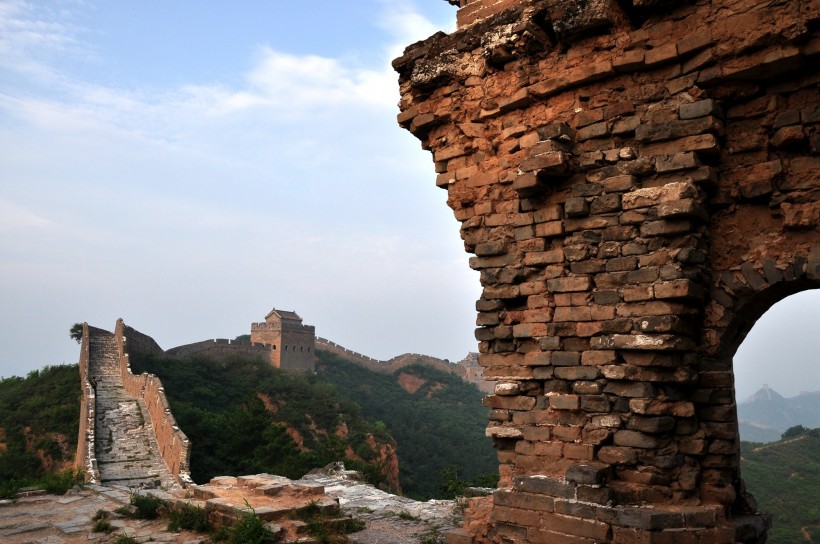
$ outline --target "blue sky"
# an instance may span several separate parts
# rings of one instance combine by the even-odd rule
[[[445,192],[435,187],[432,160],[415,139],[396,125],[397,79],[389,64],[407,44],[455,27],[455,8],[441,0],[358,0],[203,2],[191,1],[0,0],[0,304],[0,375],[23,374],[42,365],[76,361],[79,349],[67,336],[70,325],[81,320],[110,330],[118,317],[155,338],[165,348],[208,338],[243,335],[273,307],[296,311],[323,336],[379,359],[413,351],[456,360],[474,349],[474,302],[480,293],[477,275],[470,270]],[[820,389],[816,363],[811,377],[781,385],[763,375],[767,362],[748,362],[750,385],[738,383],[739,396],[751,393],[765,381],[788,396],[803,388]],[[820,323],[817,311],[807,319]]]

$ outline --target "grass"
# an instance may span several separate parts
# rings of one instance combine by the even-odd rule
[[[229,544],[271,544],[278,541],[278,537],[265,527],[263,520],[259,516],[246,500],[246,505],[249,510],[240,520],[229,528],[227,532],[228,540]]]
[[[135,537],[128,535],[124,535],[120,534],[122,535],[118,535],[113,539],[111,544],[139,544],[139,541]]]
[[[112,515],[104,510],[97,510],[97,513],[91,519],[95,524],[91,527],[91,531],[95,533],[109,533],[114,530],[114,527],[108,519]]]
[[[434,529],[421,535],[420,540],[420,544],[444,544],[445,541],[443,535],[439,534],[438,530]]]
[[[207,512],[200,507],[189,504],[184,504],[183,506],[171,509],[168,513],[169,522],[168,525],[168,530],[172,532],[178,532],[182,530],[186,530],[204,533],[210,532],[212,528],[208,518]]]
[[[60,472],[48,473],[39,478],[34,479],[12,480],[8,480],[0,481],[0,499],[14,499],[21,488],[30,486],[44,489],[47,493],[55,495],[63,495],[76,485],[82,485],[85,481],[84,472],[70,469]]]
[[[409,521],[418,521],[421,519],[418,517],[413,515],[408,512],[404,511],[398,513],[398,517],[401,519]]]
[[[135,492],[130,495],[130,503],[135,509],[131,517],[138,519],[144,519],[148,520],[158,518],[163,510],[167,508],[167,502],[153,495],[147,494],[143,495]]]
[[[341,544],[349,541],[344,535],[363,530],[366,525],[364,521],[352,518],[330,518],[316,501],[312,501],[307,507],[302,510],[299,514],[300,519],[306,523],[305,530],[310,535],[320,544]]]
[[[99,533],[99,532],[108,533],[112,532],[114,529],[109,520],[111,514],[105,510],[99,509],[91,519],[95,522],[92,528],[92,532]]]
[[[122,506],[116,509],[115,512],[126,517],[137,519],[151,520],[156,519],[168,511],[168,503],[164,500],[149,494],[143,494],[133,491],[130,496],[129,505]]]

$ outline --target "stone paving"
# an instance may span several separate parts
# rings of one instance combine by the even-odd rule
[[[196,487],[187,491],[166,492],[159,490],[143,490],[167,500],[191,502],[209,510],[224,511],[228,503],[235,503],[238,512],[247,511],[244,500],[251,500],[257,513],[286,525],[278,513],[290,501],[293,511],[303,507],[306,499],[328,505],[338,503],[341,515],[353,517],[367,522],[364,530],[348,535],[349,540],[358,544],[417,544],[425,537],[458,525],[461,516],[454,501],[435,500],[422,502],[389,494],[350,478],[350,473],[345,473],[309,475],[300,480],[292,481],[282,477],[266,475],[215,478],[209,485]],[[129,502],[132,489],[117,485],[87,485],[82,489],[76,488],[65,496],[41,495],[25,497],[12,501],[0,501],[0,541],[4,544],[75,544],[91,542],[108,543],[118,535],[131,535],[139,542],[162,542],[178,544],[199,544],[210,541],[208,536],[189,532],[173,533],[167,531],[167,520],[135,520],[118,515],[113,511]],[[110,534],[93,532],[93,517],[100,509],[110,513],[110,522],[115,530]],[[212,496],[203,500],[191,499],[191,493]],[[307,544],[310,540],[301,535],[296,540]]]
[[[96,376],[98,383],[96,390],[96,438],[95,451],[102,484],[118,484],[134,488],[176,488],[178,484],[160,457],[153,429],[142,399],[131,397],[124,391],[118,364],[115,340],[113,334],[101,334],[92,335],[90,342],[89,376]]]
[[[418,543],[424,536],[440,534],[459,525],[462,516],[454,500],[431,500],[424,502],[390,494],[348,476],[352,471],[342,471],[337,472],[308,474],[298,481],[306,481],[323,485],[326,494],[339,500],[341,512],[367,522],[363,531],[348,535],[349,539],[358,544],[393,544]]]
[[[140,542],[161,542],[183,544],[197,544],[208,540],[204,536],[189,532],[171,533],[166,530],[167,520],[155,520],[151,521],[130,519],[116,514],[114,510],[128,503],[130,498],[130,490],[124,486],[113,487],[88,485],[83,489],[75,489],[64,496],[42,495],[25,497],[12,501],[0,501],[0,541],[4,544],[75,544],[93,542],[110,542],[117,533],[133,536]],[[93,532],[93,518],[100,509],[110,513],[109,521],[115,530],[112,534]]]

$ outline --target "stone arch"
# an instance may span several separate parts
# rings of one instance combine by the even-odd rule
[[[820,289],[820,280],[804,278],[789,280],[784,280],[773,285],[767,285],[757,290],[751,289],[735,303],[736,311],[732,312],[733,316],[724,328],[719,329],[718,334],[720,341],[717,353],[720,359],[732,358],[752,328],[763,315],[774,305],[793,295],[810,290]]]
[[[400,75],[402,98],[398,121],[432,151],[438,186],[446,189],[473,269],[480,270],[483,293],[476,305],[479,358],[485,377],[499,382],[485,403],[491,410],[487,431],[498,451],[502,487],[493,497],[491,524],[482,537],[498,542],[764,542],[766,519],[757,513],[740,480],[738,438],[731,355],[752,324],[775,300],[818,284],[820,271],[820,3],[739,1],[729,10],[718,0],[676,2],[596,0],[472,0],[460,3],[459,31],[412,45],[394,64]]]

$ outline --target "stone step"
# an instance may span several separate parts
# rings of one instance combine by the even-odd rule
[[[144,488],[167,487],[177,487],[176,482],[161,458],[155,435],[143,401],[127,394],[123,387],[114,335],[97,334],[91,340],[89,356],[89,375],[97,378],[96,397],[96,412],[95,453],[102,483]]]

